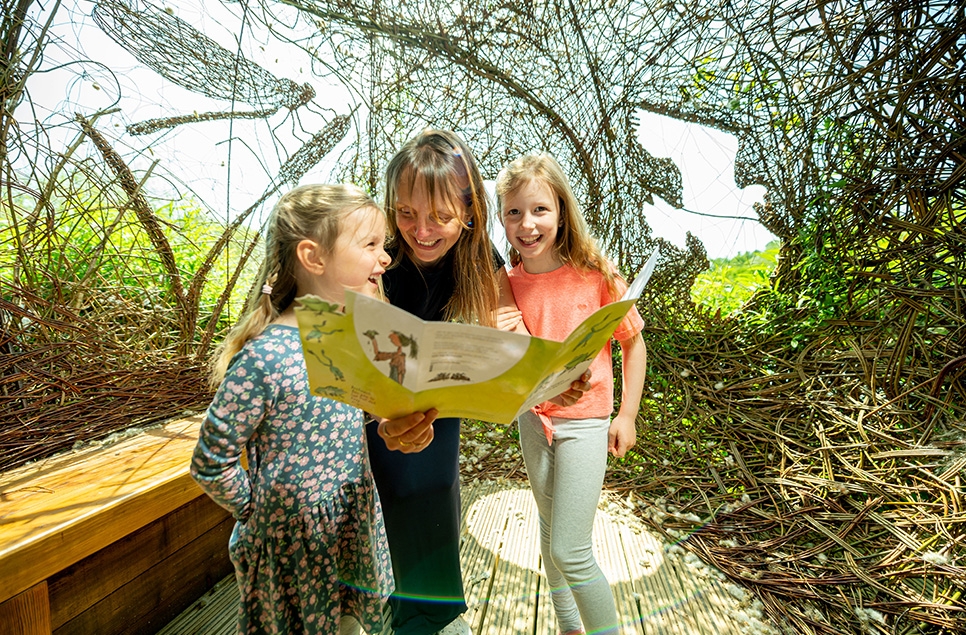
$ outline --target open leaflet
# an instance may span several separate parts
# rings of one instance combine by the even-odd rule
[[[394,418],[436,407],[440,417],[469,418],[504,424],[512,423],[520,413],[561,393],[583,373],[639,297],[656,264],[659,254],[655,249],[621,300],[600,308],[577,327],[565,341],[559,342],[469,324],[424,321],[392,305],[347,290],[345,309],[314,296],[303,296],[296,312],[312,393],[352,405],[378,416]]]

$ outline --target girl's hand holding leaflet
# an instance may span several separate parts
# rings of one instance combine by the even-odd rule
[[[581,376],[571,384],[568,390],[548,401],[554,404],[565,407],[573,405],[579,400],[583,393],[590,389],[591,370],[589,368]]]
[[[376,431],[385,442],[388,449],[405,453],[414,453],[422,451],[431,443],[434,437],[433,424],[439,412],[435,409],[430,409],[424,413],[416,412],[406,416],[391,420],[381,418]]]

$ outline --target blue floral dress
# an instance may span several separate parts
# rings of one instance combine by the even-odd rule
[[[384,601],[391,590],[392,578],[387,540],[364,441],[363,418],[361,410],[310,394],[297,328],[271,324],[235,356],[204,420],[191,465],[192,476],[217,503],[231,512],[237,521],[228,545],[241,595],[238,623],[239,633],[337,633],[341,616],[353,615],[369,633],[380,631]],[[248,471],[239,462],[243,450],[247,451]]]

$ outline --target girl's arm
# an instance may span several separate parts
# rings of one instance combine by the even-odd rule
[[[248,473],[241,462],[241,458],[252,436],[266,416],[268,407],[275,399],[275,384],[258,363],[257,355],[249,351],[243,353],[230,367],[205,416],[193,454],[190,469],[191,476],[214,501],[227,510],[238,520],[244,522],[251,513],[252,486]]]
[[[611,453],[620,458],[636,443],[636,420],[640,407],[646,368],[646,348],[640,333],[627,340],[619,341],[622,352],[622,394],[621,405],[617,415],[612,421],[609,429],[608,448]]]
[[[229,419],[218,419],[210,409],[202,425],[190,466],[191,476],[208,495],[218,504],[230,512],[238,520],[244,522],[251,513],[252,488],[246,471],[241,463],[241,457],[253,429],[246,425],[237,425]]]
[[[530,335],[524,324],[521,313],[514,299],[508,275],[504,267],[500,267],[496,272],[499,289],[499,298],[496,316],[497,328],[501,330],[521,333]]]

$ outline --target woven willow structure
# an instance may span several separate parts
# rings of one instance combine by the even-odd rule
[[[950,633],[966,631],[966,473],[966,143],[966,2],[934,0],[579,2],[423,1],[406,3],[293,0],[225,3],[240,21],[314,57],[319,75],[351,82],[357,99],[289,154],[263,194],[201,245],[185,224],[162,214],[150,193],[165,165],[135,172],[128,165],[137,147],[160,132],[222,118],[296,118],[319,99],[313,87],[275,76],[237,51],[227,50],[156,3],[97,1],[93,18],[105,33],[168,81],[225,104],[225,110],[100,126],[120,114],[75,104],[67,117],[34,118],[29,78],[43,70],[52,17],[31,1],[3,0],[0,123],[3,264],[0,297],[0,470],[132,427],[205,407],[204,362],[225,326],[231,293],[246,294],[243,271],[257,251],[259,234],[245,220],[333,151],[339,165],[331,179],[356,181],[379,192],[385,163],[402,141],[424,125],[456,129],[471,143],[488,178],[522,152],[550,151],[567,167],[592,228],[621,267],[632,272],[656,244],[666,254],[642,301],[650,363],[634,457],[612,465],[608,486],[629,494],[643,517],[658,530],[756,594],[780,630],[807,633]],[[637,140],[637,115],[644,110],[715,128],[739,138],[735,180],[768,188],[757,216],[783,243],[772,285],[728,318],[693,303],[687,290],[709,262],[697,238],[678,248],[653,235],[639,209],[656,198],[682,208],[682,179],[673,161],[650,155]],[[520,474],[501,446],[515,443],[509,434],[466,470],[472,473]],[[73,129],[73,141],[53,146],[51,130]]]

